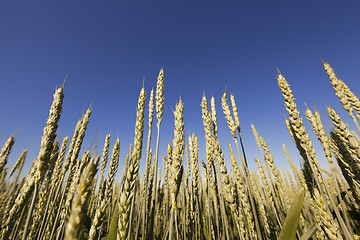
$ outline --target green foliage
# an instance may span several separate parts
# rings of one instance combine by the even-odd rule
[[[284,240],[295,239],[296,234],[300,217],[301,211],[303,205],[304,197],[305,192],[303,188],[299,190],[299,191],[295,196],[290,208],[287,213],[287,215],[283,226],[279,236],[279,240]]]

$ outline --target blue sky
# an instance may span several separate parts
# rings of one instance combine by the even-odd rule
[[[294,161],[298,163],[300,159],[284,125],[285,110],[282,96],[276,82],[276,66],[282,72],[290,83],[300,109],[303,114],[305,101],[310,107],[313,103],[322,114],[326,124],[331,124],[325,114],[324,100],[334,107],[350,122],[335,95],[321,64],[320,57],[333,66],[337,74],[360,97],[360,54],[360,3],[355,1],[141,1],[19,1],[0,1],[0,107],[2,111],[0,122],[0,143],[4,143],[7,137],[20,128],[9,162],[11,166],[23,149],[29,147],[29,153],[25,167],[29,167],[32,159],[36,158],[55,87],[60,85],[67,74],[63,112],[59,125],[60,136],[71,136],[75,125],[83,110],[92,104],[93,111],[83,148],[87,150],[94,142],[96,128],[99,139],[99,148],[102,148],[106,132],[112,132],[112,145],[118,133],[121,143],[121,169],[129,146],[133,139],[137,100],[144,76],[147,93],[155,86],[159,69],[164,65],[165,79],[165,108],[161,139],[162,153],[167,142],[172,140],[174,121],[172,111],[180,95],[184,101],[185,127],[187,135],[193,132],[200,138],[200,153],[203,158],[205,146],[200,104],[203,91],[209,99],[213,94],[217,103],[220,138],[227,153],[226,142],[233,142],[220,107],[220,99],[225,87],[235,95],[239,111],[245,145],[251,168],[255,169],[253,158],[260,155],[251,132],[250,123],[254,124],[267,142],[278,166],[288,167],[282,151],[282,143],[286,143]],[[317,144],[316,139],[311,132],[313,142]],[[305,119],[309,133],[311,128]],[[157,139],[153,133],[153,142]]]

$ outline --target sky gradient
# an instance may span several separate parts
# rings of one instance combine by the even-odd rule
[[[149,97],[151,88],[156,87],[156,79],[160,68],[164,65],[165,79],[165,102],[160,145],[163,153],[167,142],[172,141],[174,124],[173,110],[180,95],[184,102],[185,126],[186,136],[193,132],[199,137],[200,157],[205,158],[205,145],[200,103],[203,91],[209,99],[213,95],[216,99],[219,124],[219,137],[227,155],[226,142],[233,142],[220,105],[221,96],[225,88],[234,94],[238,106],[244,141],[251,169],[255,169],[253,158],[261,156],[252,134],[250,124],[253,123],[268,144],[278,166],[288,167],[282,148],[282,142],[287,145],[294,162],[299,163],[300,157],[284,125],[284,114],[287,115],[280,89],[277,85],[276,75],[278,67],[290,84],[303,118],[306,103],[310,106],[314,105],[322,113],[325,124],[330,126],[330,122],[325,115],[325,102],[333,106],[346,120],[350,122],[335,95],[319,58],[331,64],[339,78],[343,79],[356,95],[360,97],[360,13],[360,1],[153,1],[13,1],[0,2],[0,106],[1,110],[0,139],[1,145],[14,132],[19,129],[13,151],[9,160],[9,166],[13,165],[23,149],[29,147],[29,152],[25,167],[27,172],[32,160],[37,157],[43,128],[46,122],[55,88],[60,85],[68,73],[64,91],[65,97],[58,132],[63,137],[72,135],[76,123],[84,110],[92,103],[93,111],[83,146],[85,150],[94,144],[96,128],[101,150],[106,133],[112,132],[112,146],[118,134],[121,141],[120,174],[129,145],[133,140],[137,100],[143,81]],[[308,122],[304,120],[315,146],[319,147]],[[153,143],[157,139],[154,132]]]

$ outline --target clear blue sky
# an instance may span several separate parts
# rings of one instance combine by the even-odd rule
[[[337,74],[360,97],[360,78],[360,5],[359,1],[131,1],[13,1],[0,1],[0,104],[1,108],[0,131],[0,141],[2,145],[10,134],[20,128],[9,164],[13,164],[23,148],[30,147],[26,165],[27,169],[38,153],[43,128],[46,122],[55,87],[60,85],[67,74],[63,112],[59,127],[60,136],[72,135],[73,129],[84,108],[92,103],[93,112],[84,144],[86,150],[94,141],[96,127],[99,138],[99,148],[102,148],[105,134],[112,131],[112,145],[118,133],[121,141],[121,168],[130,143],[133,139],[137,100],[144,76],[148,95],[156,83],[156,77],[163,64],[165,73],[165,110],[160,144],[164,147],[167,142],[172,140],[174,121],[172,111],[180,94],[185,104],[185,133],[195,132],[200,139],[200,151],[203,158],[205,146],[200,104],[202,93],[216,98],[218,111],[220,138],[226,151],[226,141],[232,142],[220,105],[220,97],[226,86],[235,95],[238,106],[245,145],[252,168],[255,169],[252,158],[260,155],[249,126],[253,122],[267,142],[278,166],[287,166],[281,143],[286,143],[294,160],[298,163],[299,157],[284,125],[285,110],[282,96],[276,82],[276,66],[283,73],[291,85],[299,107],[303,113],[305,101],[310,107],[313,102],[323,114],[325,109],[324,99],[346,117],[333,91],[320,60],[321,57],[333,66]],[[330,123],[327,117],[323,116],[326,123]],[[311,134],[313,142],[318,141]],[[305,119],[309,133],[310,127]]]

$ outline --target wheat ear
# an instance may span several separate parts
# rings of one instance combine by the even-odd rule
[[[135,192],[135,182],[137,178],[139,169],[139,162],[141,157],[143,138],[144,120],[144,116],[146,95],[144,87],[140,90],[140,94],[138,102],[137,115],[135,127],[134,148],[133,153],[129,161],[129,166],[126,173],[124,172],[125,177],[124,185],[119,197],[118,208],[119,206],[118,231],[118,236],[120,239],[124,239],[127,237],[129,229],[128,229],[130,222],[130,205],[134,196]]]
[[[8,219],[6,221],[3,228],[2,236],[4,237],[7,230],[8,226],[13,219],[12,218],[18,213],[19,209],[23,206],[25,201],[29,198],[34,188],[34,185],[38,185],[42,182],[43,178],[46,173],[48,167],[48,163],[53,146],[53,143],[56,137],[56,132],[62,109],[63,97],[64,99],[63,90],[63,86],[62,86],[56,90],[54,94],[54,99],[50,109],[49,117],[47,122],[47,126],[44,128],[43,135],[41,141],[41,146],[39,154],[34,166],[34,175],[29,174],[25,183],[15,201],[15,203],[9,213]],[[28,216],[29,222],[32,211],[32,207],[30,207]],[[27,233],[27,229],[26,227],[23,235],[26,239]]]
[[[90,161],[81,175],[79,184],[77,185],[73,201],[72,200],[71,214],[67,223],[65,233],[65,240],[75,240],[83,238],[83,222],[84,224],[88,204],[91,192],[91,189],[94,177],[97,171],[97,165]]]
[[[176,107],[174,112],[175,122],[174,137],[173,142],[172,157],[172,161],[170,167],[170,188],[171,210],[171,218],[169,224],[170,228],[169,233],[169,240],[171,240],[173,236],[173,223],[176,211],[176,198],[179,191],[179,187],[181,182],[183,171],[183,166],[182,166],[185,143],[184,125],[183,104],[181,97]]]
[[[112,190],[113,188],[114,179],[118,168],[120,151],[120,142],[118,137],[116,141],[117,142],[115,142],[110,163],[108,176],[106,180],[106,185],[104,193],[106,193],[101,198],[99,206],[97,208],[91,227],[89,231],[89,239],[95,239],[98,233],[100,227],[103,222],[103,219],[105,215],[107,209],[110,203]]]
[[[156,192],[157,178],[158,158],[159,152],[160,130],[160,125],[162,121],[163,110],[164,104],[164,75],[163,66],[160,70],[157,80],[156,93],[155,99],[156,99],[157,124],[157,136],[155,154],[154,158],[155,172],[152,188],[152,196],[150,208],[150,221],[149,225],[150,229],[152,229],[154,225],[154,220],[155,210],[157,198],[157,190]],[[153,234],[148,237],[153,238]],[[151,234],[153,233],[151,230]]]
[[[360,132],[360,127],[357,121],[358,119],[360,122],[360,101],[356,96],[350,89],[342,80],[338,79],[333,69],[329,64],[324,61],[323,62],[324,70],[325,70],[329,78],[334,90],[336,95],[339,99],[344,108],[349,114],[349,115],[353,120],[356,126],[358,131]],[[355,117],[353,113],[353,109],[355,109],[357,113],[357,120]]]
[[[7,162],[7,160],[13,145],[14,145],[15,139],[14,140],[14,135],[11,135],[7,140],[3,146],[0,153],[0,174],[1,174]]]

